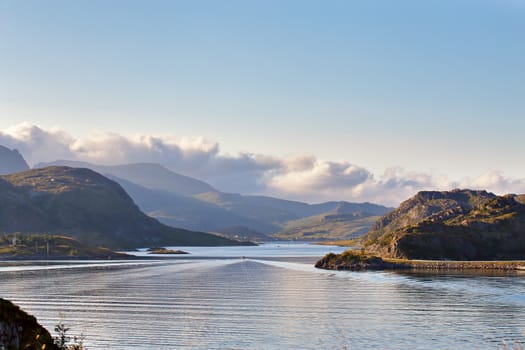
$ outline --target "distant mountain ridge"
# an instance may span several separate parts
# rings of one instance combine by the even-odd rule
[[[424,191],[405,201],[395,210],[381,218],[364,238],[365,248],[384,257],[395,258],[469,260],[525,259],[525,196],[510,195],[500,196],[484,191],[463,190],[441,191]]]
[[[80,168],[88,168],[104,175],[109,174],[114,176],[140,185],[147,188],[166,191],[177,194],[188,195],[193,195],[206,192],[217,191],[212,186],[200,180],[173,172],[159,164],[153,163],[137,163],[118,165],[98,165],[86,162],[62,160],[58,160],[53,162],[41,163],[36,164],[34,168],[38,168],[50,166],[64,166]]]
[[[109,178],[119,183],[134,200],[144,212],[151,216],[168,225],[193,230],[210,232],[222,230],[223,228],[240,225],[262,228],[265,232],[275,230],[274,226],[235,214],[213,204],[205,202],[190,196],[180,195],[161,190],[157,190],[149,189],[126,180],[120,179],[108,174]]]
[[[338,239],[361,234],[368,230],[374,220],[369,218],[356,221],[356,215],[364,216],[381,215],[392,209],[368,203],[330,202],[312,204],[258,195],[247,195],[220,192],[210,185],[200,180],[176,173],[158,164],[146,163],[128,164],[113,166],[96,165],[84,162],[62,161],[36,164],[36,168],[51,164],[88,168],[101,173],[119,183],[130,195],[138,206],[149,215],[168,225],[197,231],[218,232],[231,236],[257,237],[261,238],[260,234],[266,234],[268,240],[273,240],[280,235],[271,235],[290,227],[289,223],[296,222],[302,226],[301,219],[323,214],[332,215],[340,215],[337,219],[332,216],[332,222],[322,228],[316,228],[316,235],[281,235],[282,239]],[[344,221],[352,221],[351,225]]]
[[[239,243],[215,235],[173,228],[162,224],[156,220],[142,213],[122,187],[115,182],[89,169],[84,168],[48,167],[25,171],[0,177],[0,230],[5,233],[19,232],[26,233],[50,233],[70,236],[88,244],[105,246],[109,248],[128,248],[163,245],[234,245]]]
[[[0,175],[2,175],[24,171],[30,169],[27,163],[20,153],[16,150],[11,150],[5,147],[0,145]]]

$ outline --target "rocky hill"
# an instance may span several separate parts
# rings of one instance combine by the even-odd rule
[[[364,246],[367,251],[374,252],[383,257],[417,259],[482,260],[496,260],[525,259],[525,208],[523,197],[514,195],[498,196],[485,191],[456,190],[445,192],[427,191],[421,192],[404,202],[395,210],[381,218],[364,238]]]
[[[62,167],[48,167],[7,175],[0,177],[0,232],[47,233],[59,234],[73,237],[85,243],[113,248],[128,248],[165,245],[232,245],[240,243],[213,235],[169,227],[142,213],[119,184],[89,169]]]
[[[30,169],[28,165],[20,153],[16,150],[11,150],[5,147],[0,145],[0,175],[8,174],[22,171]]]

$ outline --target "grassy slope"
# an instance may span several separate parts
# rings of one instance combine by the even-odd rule
[[[50,258],[127,258],[126,254],[117,253],[107,249],[89,246],[69,237],[63,236],[44,234],[26,234],[16,233],[16,244],[12,245],[15,234],[8,234],[0,236],[0,257],[5,259]]]
[[[4,176],[0,184],[1,189],[0,196],[0,229],[5,232],[23,232],[30,233],[47,232],[71,236],[87,243],[115,248],[127,248],[162,245],[230,245],[239,243],[214,235],[173,228],[162,224],[141,212],[121,186],[103,176],[88,169],[60,167],[50,167]]]
[[[369,216],[361,217],[349,215],[334,215],[330,213],[327,213],[288,222],[284,226],[283,230],[273,235],[277,238],[291,240],[297,239],[302,240],[345,240],[355,238],[367,232],[379,216]]]

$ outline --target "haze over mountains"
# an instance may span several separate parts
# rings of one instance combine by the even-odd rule
[[[46,167],[0,176],[0,231],[7,233],[17,232],[28,233],[47,233],[60,234],[73,237],[85,243],[99,245],[111,248],[131,248],[161,245],[230,245],[239,243],[218,236],[200,232],[194,232],[167,226],[141,212],[121,186],[115,182],[89,169],[83,168],[55,167]]]
[[[11,150],[5,147],[0,145],[0,175],[13,173],[22,171],[30,169],[27,163],[20,153],[16,150]]]
[[[446,192],[424,191],[404,202],[395,210],[375,204],[338,201],[312,204],[269,197],[221,192],[205,182],[176,173],[158,164],[142,163],[106,166],[63,160],[50,163],[36,164],[37,169],[5,175],[0,179],[2,202],[0,225],[7,232],[42,229],[52,232],[71,231],[78,239],[102,241],[107,246],[137,246],[141,244],[170,241],[167,237],[211,242],[220,237],[171,228],[178,227],[190,230],[212,232],[237,239],[265,241],[271,239],[329,240],[356,238],[366,234],[363,238],[366,247],[384,256],[399,257],[472,259],[477,258],[506,258],[520,255],[525,241],[519,233],[525,226],[524,196],[498,196],[485,191],[457,190]],[[3,164],[6,169],[24,168],[25,161],[17,152],[5,149]],[[127,232],[125,239],[118,235],[123,231]],[[95,201],[101,199],[103,204],[94,206]],[[163,226],[155,218],[170,226]],[[20,212],[24,213],[25,220],[21,219]],[[137,206],[149,215],[142,214]],[[222,244],[233,244],[223,240]]]
[[[289,221],[310,217],[333,211],[340,205],[351,205],[345,202],[329,202],[318,204],[310,204],[263,196],[250,196],[221,192],[202,181],[175,173],[157,164],[146,163],[110,166],[103,166],[87,163],[61,160],[49,163],[39,163],[34,167],[56,166],[85,167],[101,173],[118,182],[130,195],[140,208],[148,214],[166,224],[187,229],[211,232],[219,232],[223,235],[256,239],[280,232]],[[373,217],[391,210],[383,206],[365,203],[363,204],[352,204],[352,209],[363,217]],[[324,239],[322,235],[309,237],[298,235],[290,238],[309,239]],[[344,231],[338,238],[345,238],[355,232],[348,233]],[[359,227],[363,232],[363,222],[359,222]],[[344,224],[341,219],[339,225]]]

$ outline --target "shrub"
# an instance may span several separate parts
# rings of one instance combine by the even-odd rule
[[[65,326],[64,322],[59,322],[54,329],[57,334],[58,335],[54,337],[54,341],[60,350],[87,350],[87,347],[83,344],[85,336],[82,334],[79,336],[74,336],[73,338],[66,333],[71,329]]]

